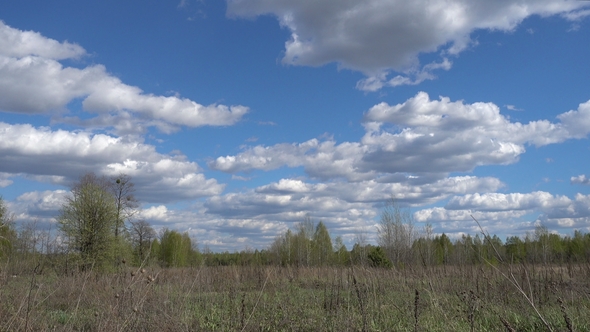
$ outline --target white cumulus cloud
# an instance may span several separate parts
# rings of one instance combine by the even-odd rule
[[[314,178],[327,179],[343,178],[353,181],[362,181],[382,176],[402,173],[433,174],[470,171],[479,166],[515,163],[528,145],[542,146],[585,137],[590,133],[590,125],[584,126],[590,119],[590,102],[582,103],[577,109],[563,113],[557,117],[559,121],[540,120],[527,123],[512,122],[509,118],[501,114],[498,106],[492,103],[479,102],[468,104],[462,101],[452,101],[444,96],[437,100],[431,100],[427,93],[420,91],[417,95],[400,104],[394,105],[383,103],[374,106],[365,114],[364,123],[366,133],[359,142],[345,142],[338,144],[332,140],[321,141],[315,138],[302,143],[283,143],[270,146],[253,146],[236,155],[219,157],[208,164],[211,168],[232,173],[255,169],[270,170],[285,166],[292,167],[303,166],[306,172]]]
[[[501,194],[501,193],[470,194],[458,197],[453,197],[445,207],[448,210],[475,209],[479,211],[505,211],[524,210],[543,209],[547,210],[566,207],[571,204],[571,200],[565,196],[555,196],[547,192],[538,191],[524,194],[520,193]]]
[[[34,55],[50,59],[61,60],[71,58],[79,58],[87,53],[81,46],[67,42],[59,42],[53,39],[47,38],[36,32],[32,31],[22,31],[12,28],[0,20],[0,54],[12,57],[23,57],[29,55]]]
[[[522,235],[523,231],[530,231],[536,223],[540,223],[554,230],[560,231],[564,229],[567,234],[572,229],[590,229],[590,195],[576,194],[573,199],[566,196],[551,194],[547,192],[538,191],[529,193],[510,193],[506,194],[490,192],[481,194],[475,193],[452,197],[446,206],[423,209],[415,212],[414,216],[418,222],[428,222],[442,226],[446,231],[455,232],[479,233],[480,229],[473,219],[472,216],[484,225],[485,230],[493,234],[517,234]],[[523,221],[522,216],[530,215],[527,221]]]
[[[360,82],[358,88],[373,91],[387,85],[416,84],[426,79],[433,79],[432,70],[451,68],[447,56],[458,54],[472,44],[471,34],[478,29],[512,31],[525,19],[533,15],[548,16],[559,14],[571,21],[576,21],[586,16],[588,4],[581,1],[541,0],[520,0],[498,1],[476,0],[469,1],[455,0],[418,0],[414,1],[396,0],[315,0],[311,1],[289,0],[228,0],[227,15],[233,17],[253,17],[261,15],[274,15],[281,25],[291,31],[291,38],[285,44],[283,63],[294,65],[317,66],[336,61],[341,67],[361,71],[369,77]],[[435,63],[420,66],[418,56],[422,53],[440,52],[443,61]],[[404,73],[388,80],[387,75],[392,71]]]
[[[375,215],[375,207],[393,197],[398,203],[406,205],[420,205],[433,203],[457,194],[473,193],[481,191],[495,191],[504,185],[496,178],[481,178],[470,176],[445,178],[421,184],[410,177],[395,183],[381,182],[374,180],[370,180],[359,182],[346,182],[310,183],[295,179],[285,179],[244,192],[238,193],[230,193],[220,196],[214,196],[208,199],[204,205],[208,214],[214,214],[226,218],[246,217],[251,218],[273,219],[281,222],[300,221],[307,213],[332,224],[336,231],[350,223],[361,223],[367,221]]]
[[[590,185],[590,178],[583,174],[578,176],[573,177],[572,176],[570,180],[572,184],[579,184],[586,185]]]
[[[103,65],[93,65],[83,68],[64,67],[58,60],[78,57],[85,54],[84,49],[77,45],[65,42],[61,43],[33,32],[17,30],[0,22],[0,111],[16,112],[29,114],[48,113],[55,114],[54,121],[60,121],[91,128],[112,128],[119,133],[140,133],[152,125],[164,132],[171,132],[182,126],[192,127],[233,125],[249,111],[245,106],[229,106],[216,104],[205,106],[189,99],[175,96],[159,96],[143,92],[139,87],[127,85],[118,78],[108,73]],[[74,115],[63,115],[69,103],[75,100],[81,100],[84,111],[97,116],[83,119]]]
[[[44,127],[36,128],[30,125],[12,125],[0,122],[0,174],[27,174],[31,176],[48,176],[67,185],[85,172],[92,171],[99,175],[114,176],[122,172],[131,176],[136,185],[139,198],[149,202],[168,202],[220,194],[224,187],[215,180],[205,178],[197,164],[177,155],[166,155],[158,153],[153,146],[123,137],[115,137],[103,134],[94,134],[86,132],[72,132],[61,130],[54,130]]]
[[[13,174],[0,172],[0,188],[5,187],[6,187],[12,184],[14,182],[9,178],[12,177],[12,175]]]

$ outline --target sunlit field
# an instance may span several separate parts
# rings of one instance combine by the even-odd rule
[[[0,281],[0,330],[5,331],[37,331],[44,330],[67,331],[504,331],[590,331],[590,283],[590,264],[571,265],[441,266],[433,268],[388,269],[357,267],[324,267],[310,268],[259,266],[202,267],[173,269],[120,267],[118,272],[97,274],[93,270],[66,275],[49,270],[13,275],[3,270]]]

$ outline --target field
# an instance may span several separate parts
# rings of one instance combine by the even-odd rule
[[[590,266],[586,264],[556,266],[540,265],[487,266],[473,265],[400,270],[356,267],[328,267],[306,268],[266,266],[237,267],[210,267],[173,269],[120,267],[118,273],[98,274],[90,271],[67,276],[48,271],[32,274],[11,275],[0,272],[0,331],[328,331],[536,331],[543,330],[564,331],[590,331]]]

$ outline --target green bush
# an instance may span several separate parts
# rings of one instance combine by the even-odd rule
[[[392,262],[388,259],[384,250],[379,246],[371,248],[371,249],[368,254],[368,256],[371,266],[376,267],[386,268],[390,268],[394,266],[393,265]]]

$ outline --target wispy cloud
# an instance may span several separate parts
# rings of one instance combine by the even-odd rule
[[[505,105],[505,106],[508,110],[515,111],[524,111],[524,109],[518,108],[516,106],[509,104]]]

